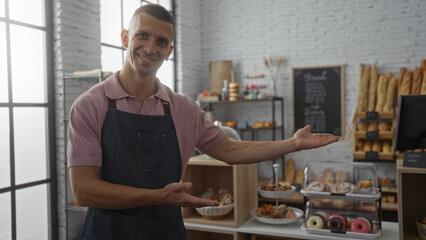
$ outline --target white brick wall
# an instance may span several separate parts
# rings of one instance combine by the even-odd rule
[[[345,68],[345,115],[346,126],[350,121],[357,102],[359,73],[359,64],[377,64],[379,72],[391,72],[396,76],[401,66],[411,70],[420,63],[421,59],[426,58],[426,2],[422,0],[402,1],[398,0],[386,1],[370,1],[366,0],[350,1],[332,0],[320,1],[316,0],[304,1],[254,1],[244,0],[238,1],[214,0],[201,2],[201,30],[202,74],[196,81],[202,80],[203,84],[199,86],[200,90],[209,88],[209,78],[208,65],[210,61],[233,59],[237,81],[242,81],[243,76],[254,73],[267,73],[262,60],[262,56],[286,56],[286,61],[281,69],[277,89],[279,93],[285,100],[285,121],[286,137],[291,137],[292,118],[291,67],[344,64]],[[343,142],[329,148],[314,151],[310,154],[296,154],[290,155],[296,159],[296,167],[303,167],[306,161],[313,159],[320,160],[341,159],[346,161],[351,159],[350,146]],[[266,118],[264,112],[254,108],[243,109],[253,120]],[[380,175],[394,174],[394,165],[378,164]],[[269,166],[263,168],[260,163],[259,175],[264,176],[262,168],[270,172]],[[197,58],[192,61],[199,64]],[[223,119],[229,116],[219,116]]]

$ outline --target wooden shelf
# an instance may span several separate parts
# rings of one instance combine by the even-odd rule
[[[394,137],[394,132],[392,131],[379,131],[378,134],[379,140],[392,140]],[[366,139],[367,133],[367,131],[356,131],[355,133],[355,137],[358,139]]]
[[[388,153],[378,152],[378,159],[375,160],[388,161],[395,161],[394,154],[392,153]],[[353,152],[354,159],[357,160],[374,161],[372,160],[366,160],[366,155],[365,157],[366,152]]]
[[[394,112],[378,112],[378,119],[393,119],[394,117]],[[355,112],[355,117],[358,118],[367,119],[367,114],[369,113],[365,112]]]
[[[199,223],[211,225],[230,227],[237,227],[249,219],[251,210],[257,207],[257,164],[229,165],[225,163],[209,157],[206,155],[200,155],[190,158],[189,162],[182,180],[182,182],[192,182],[194,187],[187,193],[196,196],[200,196],[209,188],[216,192],[223,188],[227,189],[233,196],[234,202],[234,209],[223,218],[215,220],[205,219],[197,212],[195,208],[189,207],[182,207],[182,213],[184,221],[188,223]]]
[[[426,185],[426,168],[420,168],[404,167],[402,159],[397,160],[397,167],[398,197],[398,211],[399,233],[399,239],[420,239],[416,228],[415,219],[418,217],[422,217],[426,216],[426,206],[423,201],[426,197],[426,191],[422,191],[422,187]]]
[[[398,211],[398,204],[396,203],[392,203],[382,202],[382,210],[389,211]]]

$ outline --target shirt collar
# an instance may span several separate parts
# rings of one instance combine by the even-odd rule
[[[119,73],[121,71],[116,71],[111,77],[106,80],[105,81],[105,93],[108,98],[113,99],[119,99],[129,97],[133,97],[126,93],[122,87],[118,79]],[[162,84],[158,78],[156,78],[157,92],[152,96],[167,102],[170,102],[170,98],[168,92],[168,88],[164,85]]]

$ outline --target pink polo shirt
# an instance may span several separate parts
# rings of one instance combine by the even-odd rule
[[[94,86],[77,98],[72,107],[70,113],[68,132],[68,166],[102,166],[101,132],[107,109],[108,109],[108,98],[116,99],[116,106],[118,110],[136,114],[151,115],[164,115],[162,100],[169,102],[179,144],[182,162],[182,175],[183,175],[189,159],[195,147],[201,154],[220,142],[225,138],[225,133],[218,127],[205,117],[205,114],[193,100],[183,95],[172,92],[171,89],[164,85],[157,79],[158,90],[156,94],[146,99],[143,103],[133,96],[129,96],[123,89],[118,80],[119,70],[106,80]]]

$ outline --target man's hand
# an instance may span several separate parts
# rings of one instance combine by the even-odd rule
[[[294,135],[293,137],[296,142],[296,148],[299,150],[303,150],[315,148],[327,145],[328,144],[335,142],[339,140],[339,137],[331,134],[317,133],[310,133],[311,127],[308,125],[303,128],[299,129]]]
[[[161,191],[162,199],[164,199],[164,204],[174,205],[178,206],[187,207],[196,207],[196,208],[208,206],[218,206],[219,202],[206,199],[202,199],[188,194],[184,191],[189,191],[192,187],[192,183],[188,182],[183,183],[173,183],[169,184],[159,191]]]

